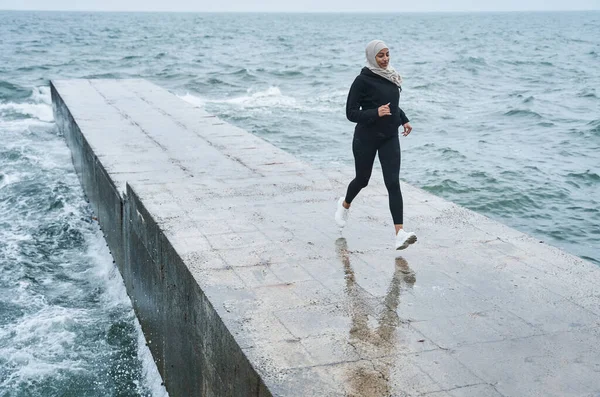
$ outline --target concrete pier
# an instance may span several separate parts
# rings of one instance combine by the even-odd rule
[[[55,120],[73,153],[73,163],[125,281],[126,287],[170,396],[409,396],[462,397],[513,396],[600,396],[600,268],[496,222],[403,183],[407,227],[419,234],[419,241],[404,252],[391,250],[394,238],[385,189],[379,172],[353,204],[349,224],[341,235],[333,220],[334,202],[344,191],[352,170],[317,170],[241,129],[227,124],[145,80],[71,80],[51,82]]]

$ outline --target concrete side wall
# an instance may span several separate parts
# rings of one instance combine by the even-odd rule
[[[268,392],[236,342],[180,257],[130,186],[128,186],[126,206],[127,222],[129,230],[127,234],[130,247],[128,251],[128,289],[133,291],[136,312],[145,329],[149,345],[171,394],[177,396],[246,396],[271,396]]]
[[[123,244],[122,205],[122,199],[115,185],[93,151],[72,115],[55,87],[51,83],[51,92],[54,115],[59,131],[63,134],[72,153],[72,159],[85,193],[96,215],[114,259],[122,273],[125,262],[125,253]]]
[[[88,142],[55,86],[51,83],[51,89],[54,115],[58,128],[64,135],[71,152],[74,165],[88,199],[103,231],[108,245],[122,275],[129,295],[151,351],[169,393],[172,397],[183,396],[271,396],[264,384],[178,254],[129,185],[126,194],[122,195]]]

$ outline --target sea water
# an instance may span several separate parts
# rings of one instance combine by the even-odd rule
[[[353,126],[345,117],[345,101],[350,84],[364,65],[364,45],[375,37],[387,41],[392,63],[404,78],[401,106],[415,128],[409,137],[401,138],[403,180],[511,226],[600,265],[600,12],[409,14],[229,14],[0,12],[0,396],[166,396],[118,273],[71,164],[70,153],[52,118],[48,80],[66,78],[145,78],[318,167],[341,170],[353,167],[351,148]],[[406,214],[407,228],[412,219]]]

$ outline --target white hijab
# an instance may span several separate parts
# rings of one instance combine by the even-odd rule
[[[389,48],[383,41],[379,40],[373,40],[367,45],[366,49],[367,67],[374,73],[385,78],[400,87],[402,83],[402,78],[398,72],[389,64],[386,69],[379,67],[376,60],[376,56],[381,50],[385,48]]]

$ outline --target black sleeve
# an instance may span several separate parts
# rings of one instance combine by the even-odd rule
[[[360,110],[360,101],[363,95],[363,83],[357,78],[353,83],[350,89],[347,100],[346,109],[346,114],[349,121],[361,124],[368,124],[376,120],[378,116],[378,109],[372,109]]]
[[[401,125],[403,125],[409,122],[409,120],[405,113],[404,112],[401,108],[398,108],[401,121]]]

